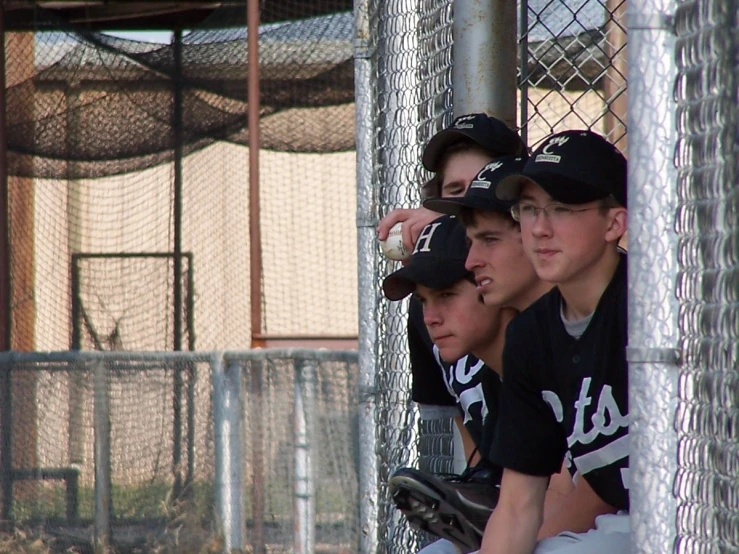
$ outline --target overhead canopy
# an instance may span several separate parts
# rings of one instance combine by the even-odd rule
[[[79,178],[118,174],[156,165],[172,158],[175,142],[182,142],[184,155],[216,141],[248,142],[246,123],[247,58],[244,19],[233,19],[231,8],[213,12],[202,28],[183,33],[179,50],[172,44],[151,44],[121,39],[92,30],[67,26],[64,30],[36,32],[33,71],[28,71],[29,60],[11,50],[8,54],[9,89],[7,94],[9,166],[11,174],[57,178]],[[283,23],[266,24],[260,27],[261,148],[291,152],[334,152],[354,149],[352,31],[353,19],[350,11]],[[180,111],[174,110],[176,97],[181,100]],[[28,76],[13,80],[12,75]]]

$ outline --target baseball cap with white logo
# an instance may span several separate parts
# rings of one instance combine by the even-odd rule
[[[430,198],[424,201],[423,206],[428,209],[444,214],[459,215],[465,207],[481,211],[509,214],[513,202],[499,199],[495,192],[499,182],[511,174],[520,174],[527,162],[527,156],[505,156],[495,159],[482,168],[470,185],[463,197],[451,198]]]
[[[458,281],[473,275],[465,268],[468,246],[464,228],[456,217],[445,215],[433,221],[423,229],[416,242],[413,253],[405,266],[386,277],[382,285],[385,296],[392,301],[400,300],[413,293],[419,284],[436,290],[448,288]]]
[[[524,183],[532,181],[543,189],[556,201],[568,204],[581,204],[605,198],[611,195],[622,205],[626,207],[627,197],[627,161],[618,149],[600,135],[588,130],[572,130],[555,134],[547,138],[534,152],[520,173],[508,176],[499,182],[495,194],[500,200],[517,201]]]
[[[438,132],[430,139],[422,155],[422,163],[427,170],[434,172],[439,171],[444,151],[450,146],[462,140],[469,140],[488,151],[493,155],[517,155],[526,153],[526,147],[519,135],[502,121],[496,118],[483,113],[473,113],[457,117],[449,127]]]

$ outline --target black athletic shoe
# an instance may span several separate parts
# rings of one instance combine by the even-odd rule
[[[389,481],[389,490],[392,500],[414,527],[451,541],[461,549],[463,553],[475,551],[480,548],[483,533],[489,517],[497,503],[499,491],[499,480],[495,478],[496,473],[486,469],[473,468],[469,468],[461,475],[444,477],[436,476],[411,468],[402,468],[393,473]]]

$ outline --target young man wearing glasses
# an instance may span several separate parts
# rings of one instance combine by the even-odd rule
[[[628,515],[618,515],[628,510],[629,465],[626,343],[627,337],[626,256],[617,244],[626,231],[626,160],[616,148],[591,131],[568,131],[551,136],[534,153],[520,174],[505,177],[496,188],[497,198],[516,202],[511,214],[520,224],[524,251],[541,279],[556,286],[508,324],[503,357],[504,376],[498,421],[487,457],[504,468],[498,503],[486,526],[481,554],[625,553],[629,550]],[[573,531],[537,541],[556,520],[546,517],[544,500],[550,476],[558,472],[564,459],[579,490],[592,493],[586,501],[596,508],[582,514],[602,513],[597,517],[584,517]],[[487,303],[496,279],[475,263],[472,250],[467,263],[475,272],[478,288]],[[564,516],[568,510],[562,505],[557,509]]]

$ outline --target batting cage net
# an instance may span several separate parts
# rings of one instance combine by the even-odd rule
[[[346,3],[326,1],[315,9],[317,15],[293,21],[287,3],[282,13],[269,11],[260,31],[260,203],[258,208],[261,259],[250,263],[248,133],[247,124],[247,50],[244,5],[216,10],[199,28],[163,34],[164,44],[137,42],[72,25],[39,8],[32,32],[7,33],[8,162],[10,182],[12,269],[13,347],[22,350],[57,350],[74,346],[70,330],[80,326],[86,348],[117,333],[123,349],[200,348],[236,348],[251,345],[252,331],[262,339],[313,337],[356,338],[355,201],[352,16]],[[261,322],[252,330],[250,278],[261,293]],[[70,308],[73,300],[79,302],[75,314]]]

